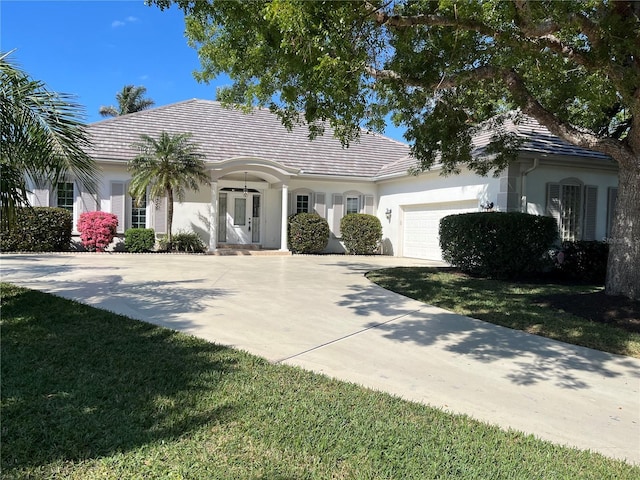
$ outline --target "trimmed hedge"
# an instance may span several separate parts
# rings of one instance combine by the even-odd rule
[[[328,222],[317,213],[299,213],[288,216],[288,236],[287,241],[289,250],[293,253],[310,254],[316,254],[321,252],[327,247],[329,239],[330,233]]]
[[[375,215],[354,213],[343,217],[340,224],[342,240],[346,249],[349,254],[362,255],[366,255],[375,254],[379,248],[382,237],[382,226],[380,221]]]
[[[65,209],[49,207],[24,207],[18,209],[16,213],[16,221],[10,230],[3,229],[0,233],[0,250],[5,251],[45,252],[66,251],[70,249],[73,225],[73,214]]]
[[[553,218],[516,212],[487,212],[452,215],[442,218],[440,222],[440,243],[443,259],[463,271],[475,275],[502,278],[514,278],[526,273],[536,272],[543,268],[544,258],[558,236],[557,224]]]
[[[155,234],[154,229],[136,228],[130,228],[125,231],[125,247],[128,252],[138,253],[153,251],[155,244]]]
[[[556,254],[555,258],[558,268],[562,274],[574,280],[590,283],[600,284],[604,285],[606,277],[606,273],[609,249],[609,245],[605,242],[593,241],[580,241],[572,242],[566,241],[562,243],[560,251]]]

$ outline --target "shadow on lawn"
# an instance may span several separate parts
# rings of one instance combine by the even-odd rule
[[[445,350],[489,365],[506,359],[510,360],[514,368],[506,375],[508,379],[518,385],[529,385],[541,382],[552,382],[559,387],[569,389],[585,389],[590,387],[584,379],[583,373],[590,372],[607,377],[617,377],[622,375],[620,371],[626,371],[626,375],[636,378],[640,376],[634,363],[621,357],[564,343],[455,314],[426,304],[418,311],[403,307],[404,302],[375,284],[367,287],[357,287],[356,291],[344,295],[339,305],[353,309],[359,315],[381,314],[391,321],[370,323],[365,326],[383,332],[384,337],[394,341],[412,343],[427,347],[437,345]],[[468,303],[471,310],[475,306],[480,310],[481,300],[470,299]]]
[[[136,282],[126,282],[121,275],[111,273],[120,271],[118,267],[108,266],[95,266],[88,271],[83,266],[73,265],[38,265],[36,257],[25,257],[19,266],[3,266],[3,281],[51,293],[133,318],[150,322],[175,329],[184,329],[190,327],[190,322],[185,320],[185,315],[203,311],[219,298],[232,294],[231,290],[211,287],[202,279],[174,280],[147,280]]]
[[[47,464],[59,460],[66,461],[94,458],[132,449],[153,442],[174,439],[205,424],[228,422],[234,415],[234,406],[216,401],[216,391],[221,378],[234,370],[237,359],[229,349],[85,306],[33,291],[20,291],[15,295],[3,296],[2,357],[2,468],[6,470]]]

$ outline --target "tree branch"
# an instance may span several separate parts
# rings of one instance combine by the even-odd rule
[[[559,120],[556,116],[544,108],[527,89],[521,77],[514,70],[508,70],[500,73],[507,87],[523,112],[535,118],[553,134],[577,146],[601,152],[618,160],[629,156],[632,152],[619,141],[607,137],[603,138],[589,132],[579,129]]]
[[[412,27],[420,25],[429,26],[446,26],[462,28],[462,29],[475,31],[489,36],[496,35],[495,31],[484,24],[470,19],[462,19],[446,17],[439,15],[417,14],[419,15],[389,15],[384,9],[384,7],[377,7],[366,1],[364,5],[378,25],[383,26],[389,26],[399,28]]]

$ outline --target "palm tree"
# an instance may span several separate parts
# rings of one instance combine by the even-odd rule
[[[175,195],[179,202],[183,201],[186,189],[198,191],[200,184],[209,182],[204,159],[204,154],[200,153],[197,146],[190,142],[191,133],[184,133],[172,135],[163,131],[157,139],[144,134],[140,136],[141,142],[132,145],[141,152],[128,165],[128,169],[132,174],[129,192],[133,198],[144,198],[148,189],[150,198],[155,202],[167,195],[167,238],[170,249],[172,238],[173,203]]]
[[[81,120],[84,116],[83,108],[74,101],[74,96],[49,91],[43,82],[31,79],[25,72],[9,61],[8,57],[12,52],[0,54],[0,167],[1,171],[0,222],[3,228],[9,228],[14,224],[17,206],[27,206],[27,182],[29,178],[38,186],[56,183],[67,174],[72,174],[90,193],[96,193],[98,169],[94,161],[85,151],[90,145],[89,137]]]
[[[121,91],[116,94],[116,99],[118,103],[118,107],[112,106],[101,106],[99,112],[103,117],[118,116],[133,113],[149,108],[156,103],[151,99],[143,98],[146,92],[146,87],[143,86],[125,85]]]

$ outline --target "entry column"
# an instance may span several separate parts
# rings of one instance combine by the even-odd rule
[[[217,247],[217,237],[218,207],[218,185],[217,180],[212,179],[211,184],[211,201],[210,206],[209,229],[210,238],[209,239],[209,250],[212,252],[216,251]]]
[[[281,246],[280,251],[288,251],[287,245],[288,227],[288,214],[288,187],[285,183],[282,186],[282,195],[281,218]]]

